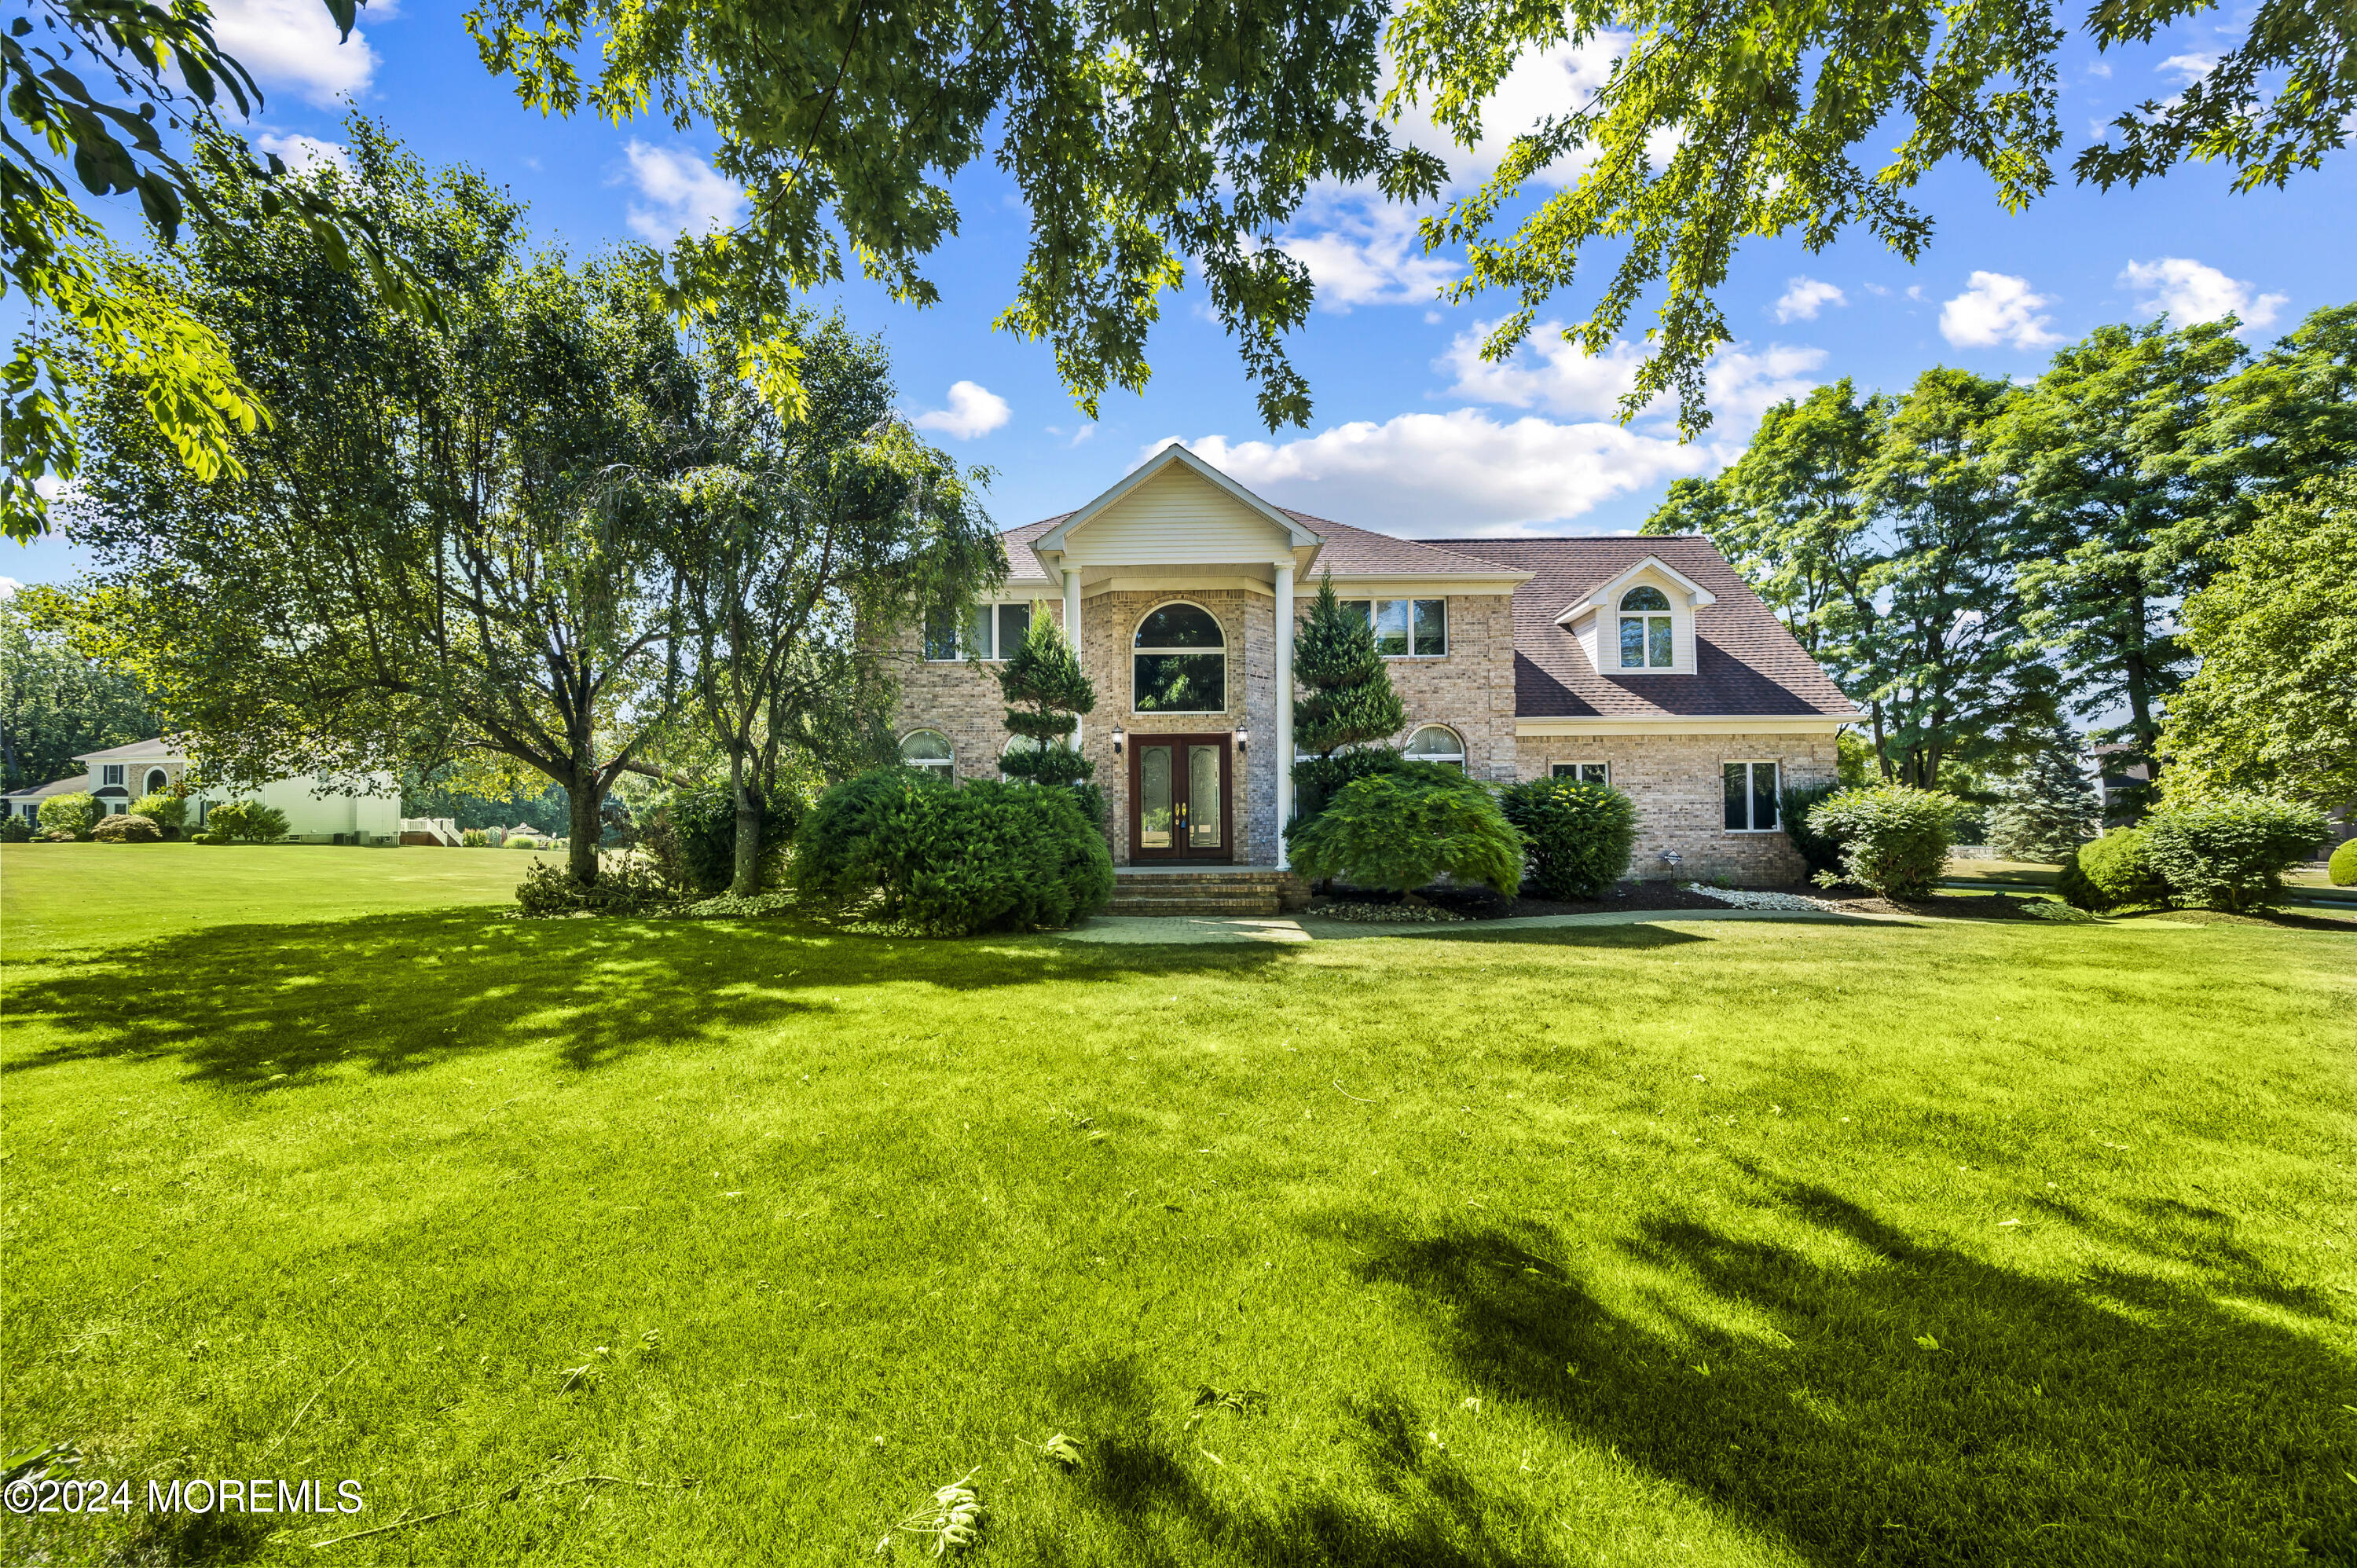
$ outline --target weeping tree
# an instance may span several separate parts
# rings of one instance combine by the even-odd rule
[[[1045,785],[1085,785],[1093,778],[1094,766],[1071,741],[1082,718],[1094,709],[1095,694],[1071,644],[1049,618],[1035,610],[1025,639],[998,672],[998,681],[1006,702],[1005,723],[1010,734],[1032,744],[1009,750],[1002,764],[1005,773]]]
[[[704,739],[726,757],[736,821],[731,890],[743,897],[759,891],[765,821],[773,817],[787,773],[841,778],[881,760],[892,689],[883,654],[891,630],[912,623],[930,604],[967,601],[1005,576],[1005,554],[974,496],[981,472],[963,473],[894,416],[889,360],[880,339],[852,333],[838,316],[820,321],[805,312],[788,327],[799,352],[803,396],[797,414],[786,418],[740,376],[734,353],[707,353],[694,450],[697,465],[667,483],[671,506],[662,545],[682,623],[681,660]]]

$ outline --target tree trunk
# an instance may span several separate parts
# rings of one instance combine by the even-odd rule
[[[731,893],[741,897],[750,897],[759,892],[763,800],[759,791],[747,781],[742,755],[733,757],[731,767],[736,825]]]
[[[598,875],[598,848],[602,836],[602,802],[604,790],[595,785],[595,769],[576,769],[567,784],[569,808],[569,875],[579,886],[594,886]]]

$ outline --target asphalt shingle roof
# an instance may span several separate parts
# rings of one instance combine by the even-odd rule
[[[1706,538],[1697,535],[1439,540],[1442,549],[1534,573],[1513,595],[1518,718],[1850,715],[1856,709]],[[1714,595],[1717,602],[1695,612],[1696,672],[1691,675],[1598,672],[1568,630],[1555,623],[1566,608],[1652,554]]]

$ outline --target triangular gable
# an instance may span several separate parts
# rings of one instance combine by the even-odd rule
[[[1274,546],[1281,535],[1286,550],[1313,549],[1323,542],[1318,534],[1256,495],[1185,447],[1173,443],[1079,510],[1066,516],[1031,542],[1034,552],[1041,555],[1067,551],[1069,539],[1146,485],[1177,467],[1202,480],[1277,532],[1269,542]]]
[[[1709,590],[1663,561],[1659,556],[1649,554],[1583,597],[1574,601],[1555,618],[1555,624],[1566,626],[1586,613],[1615,605],[1620,595],[1631,583],[1650,572],[1675,585],[1686,596],[1689,607],[1698,608],[1717,604],[1716,596]]]

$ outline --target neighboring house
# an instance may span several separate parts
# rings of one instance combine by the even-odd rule
[[[905,760],[964,778],[995,777],[1009,741],[994,671],[1038,614],[1072,628],[1098,700],[1079,737],[1107,795],[1115,864],[1284,865],[1280,825],[1291,816],[1292,628],[1308,613],[1321,576],[1372,618],[1411,722],[1396,740],[1408,752],[1499,782],[1557,775],[1608,780],[1634,799],[1641,823],[1633,875],[1723,875],[1751,882],[1798,881],[1803,869],[1776,815],[1779,789],[1835,779],[1837,730],[1858,713],[1705,538],[1694,536],[1407,541],[1272,506],[1182,447],[1170,446],[1079,510],[1006,533],[1010,577],[990,602],[905,639],[898,730]]]
[[[257,790],[216,789],[189,790],[189,828],[199,828],[212,806],[233,800],[256,800],[287,815],[290,839],[309,843],[392,844],[398,838],[400,800],[397,783],[389,772],[365,776],[370,788],[363,793],[322,792],[317,776],[305,776],[271,781]],[[76,756],[88,772],[0,797],[9,813],[38,823],[40,800],[62,793],[89,792],[108,814],[124,814],[141,796],[179,789],[188,766],[186,753],[159,738]]]
[[[2149,803],[2152,779],[2151,764],[2138,756],[2133,746],[2123,744],[2107,744],[2089,747],[2084,756],[2100,806],[2105,826],[2123,826],[2134,821],[2142,808]]]

